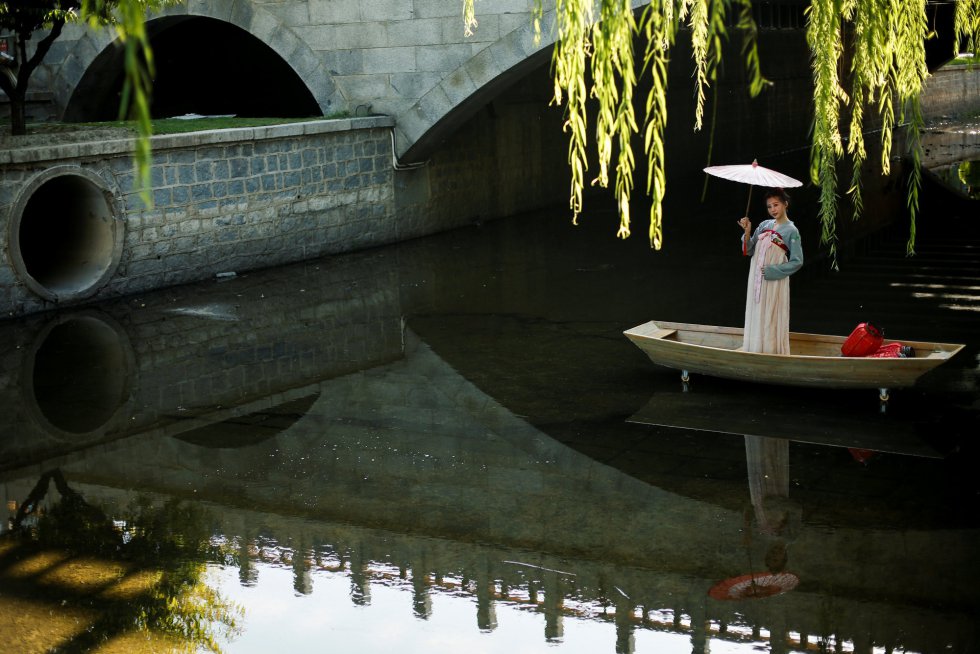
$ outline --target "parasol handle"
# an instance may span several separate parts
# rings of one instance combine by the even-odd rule
[[[748,212],[750,207],[753,185],[749,184],[749,191],[747,203],[744,215],[748,217]]]

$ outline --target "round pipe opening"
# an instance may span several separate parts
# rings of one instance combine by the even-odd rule
[[[108,428],[127,401],[131,384],[132,358],[127,339],[112,325],[93,315],[79,315],[55,321],[39,335],[28,363],[28,396],[40,417],[55,430],[71,435],[90,434]]]
[[[36,293],[49,300],[60,301],[86,297],[95,293],[109,278],[120,261],[123,242],[123,222],[119,217],[116,201],[100,177],[84,169],[73,167],[57,167],[41,173],[22,189],[10,221],[10,240],[11,260],[22,279]]]

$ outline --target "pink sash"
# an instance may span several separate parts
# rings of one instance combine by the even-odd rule
[[[763,277],[763,268],[774,263],[782,263],[775,260],[770,261],[770,256],[774,259],[778,256],[778,252],[770,255],[769,250],[772,245],[778,246],[788,254],[789,250],[776,230],[767,229],[762,231],[758,240],[756,256],[758,263],[756,270],[752,272],[755,276],[754,281],[754,298],[756,303],[760,302]]]

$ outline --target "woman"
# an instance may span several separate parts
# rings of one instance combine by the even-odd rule
[[[777,354],[790,354],[789,341],[789,277],[803,266],[803,254],[799,231],[787,215],[790,197],[782,188],[775,188],[766,193],[765,198],[767,209],[771,219],[763,221],[753,233],[749,217],[742,217],[737,223],[743,228],[742,245],[743,255],[752,257],[748,279],[743,346],[744,351]]]

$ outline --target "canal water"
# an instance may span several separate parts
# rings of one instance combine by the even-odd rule
[[[676,372],[652,365],[621,333],[650,319],[740,326],[747,264],[738,255],[736,222],[690,208],[670,214],[666,250],[653,252],[642,234],[618,242],[612,213],[591,213],[575,228],[560,211],[518,216],[396,245],[0,323],[0,492],[8,513],[0,531],[0,647],[5,652],[293,651],[386,652],[974,652],[980,650],[980,486],[977,469],[980,237],[963,216],[955,229],[921,229],[917,258],[905,258],[903,233],[887,233],[870,240],[835,274],[820,260],[793,278],[793,330],[845,334],[859,321],[875,320],[891,338],[965,343],[967,349],[911,389],[895,391],[883,412],[875,391],[805,390],[695,377],[685,389]]]

